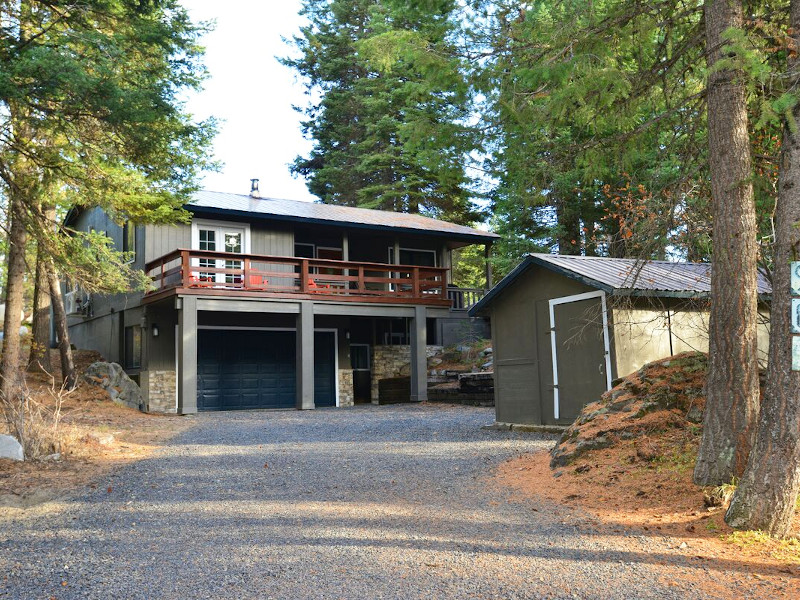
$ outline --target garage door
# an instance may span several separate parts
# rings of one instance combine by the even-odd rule
[[[296,348],[294,331],[225,330],[200,329],[198,343],[198,410],[205,411],[281,408],[294,408],[296,404]],[[331,332],[315,332],[315,366],[314,370],[315,402],[316,407],[336,406],[335,335]]]
[[[257,408],[292,408],[296,407],[295,333],[290,331],[208,330],[202,328],[198,333],[198,410],[204,411],[252,409]]]

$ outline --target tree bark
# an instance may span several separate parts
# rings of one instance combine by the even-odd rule
[[[50,321],[51,299],[47,274],[45,267],[46,257],[42,255],[44,251],[40,243],[37,247],[36,276],[34,292],[33,313],[31,344],[27,369],[30,372],[39,372],[52,373],[49,348],[50,342]]]
[[[17,193],[11,192],[9,196],[9,219],[10,223],[8,241],[8,265],[5,301],[4,333],[2,357],[0,361],[0,398],[10,400],[17,385],[20,364],[21,346],[19,333],[20,323],[20,315],[23,310],[24,278],[25,274],[25,253],[27,238],[25,219],[25,205]]]
[[[68,323],[59,281],[53,262],[48,260],[46,267],[52,301],[54,321],[58,338],[58,344],[60,356],[62,378],[64,389],[68,391],[74,389],[77,383],[77,378],[69,336]]]
[[[721,485],[742,474],[755,437],[759,398],[757,347],[757,230],[751,178],[751,159],[743,73],[722,69],[710,73],[707,92],[713,231],[713,246],[709,335],[709,363],[703,433],[694,474],[694,481],[700,485]],[[707,50],[711,67],[723,57],[725,41],[721,38],[726,29],[743,27],[742,2],[733,0],[707,0],[705,6]]]
[[[800,134],[785,123],[782,142],[778,197],[775,218],[775,239],[769,363],[765,392],[760,413],[758,434],[745,471],[724,519],[732,527],[761,530],[782,538],[790,533],[800,486],[800,371],[792,371],[791,262],[800,260],[800,231],[797,226],[800,221]],[[800,39],[800,0],[791,0],[791,29],[796,52]],[[788,63],[790,89],[796,90],[800,82],[800,60],[794,55]],[[792,109],[795,122],[800,118],[800,105]]]

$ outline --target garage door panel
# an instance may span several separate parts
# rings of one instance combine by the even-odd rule
[[[295,332],[275,331],[252,331],[200,330],[198,353],[198,410],[229,410],[253,408],[291,408],[295,406]]]

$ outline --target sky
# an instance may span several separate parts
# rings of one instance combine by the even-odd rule
[[[290,69],[279,64],[275,57],[290,55],[293,51],[281,38],[295,35],[304,21],[299,15],[300,0],[182,0],[194,21],[216,20],[216,28],[202,40],[206,48],[205,64],[210,74],[203,92],[189,97],[188,110],[198,118],[215,117],[220,121],[218,134],[214,143],[214,157],[224,163],[219,173],[206,173],[201,186],[207,190],[246,194],[250,191],[250,178],[259,178],[261,196],[311,201],[315,198],[308,192],[304,181],[291,176],[288,166],[297,155],[306,155],[312,144],[303,137],[300,127],[301,115],[292,109],[292,105],[305,105],[307,99],[301,82]]]

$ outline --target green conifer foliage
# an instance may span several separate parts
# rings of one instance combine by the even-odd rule
[[[282,59],[303,77],[312,103],[301,109],[307,119],[303,124],[305,134],[315,142],[311,155],[297,158],[292,171],[306,178],[311,192],[327,203],[422,214],[467,224],[479,218],[471,199],[470,182],[465,170],[469,154],[476,146],[474,130],[467,125],[470,115],[469,89],[465,81],[466,70],[454,47],[454,0],[437,0],[426,2],[359,0],[305,0],[302,11],[310,23],[293,40],[300,57]]]

